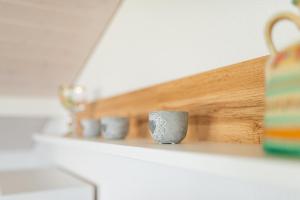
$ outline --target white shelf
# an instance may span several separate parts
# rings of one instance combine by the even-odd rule
[[[228,144],[201,142],[193,144],[162,145],[154,144],[145,140],[106,141],[102,139],[89,140],[85,140],[73,138],[66,138],[42,135],[34,135],[35,142],[41,145],[45,144],[54,146],[56,149],[61,147],[65,148],[82,149],[88,150],[97,153],[108,154],[114,156],[118,156],[166,165],[191,170],[195,170],[204,173],[213,174],[226,177],[275,185],[287,188],[298,189],[300,184],[300,160],[269,156],[264,153],[260,145]]]

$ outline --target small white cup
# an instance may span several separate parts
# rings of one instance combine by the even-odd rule
[[[101,127],[100,120],[92,119],[85,119],[81,120],[81,125],[83,129],[83,136],[86,137],[95,137],[99,136],[101,131]]]
[[[104,117],[102,118],[101,119],[101,124],[102,134],[105,139],[117,140],[124,139],[127,135],[129,127],[129,119],[125,117]]]
[[[186,135],[188,127],[188,112],[174,111],[166,111],[163,110],[159,111],[154,111],[149,113],[149,126],[151,133],[152,138],[158,143],[163,144],[175,144],[179,143],[183,140]]]

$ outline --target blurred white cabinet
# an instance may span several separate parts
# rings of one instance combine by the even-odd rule
[[[100,139],[81,139],[40,135],[35,135],[36,149],[43,159],[47,159],[49,163],[63,167],[95,183],[99,187],[98,199],[105,200],[158,200],[162,199],[169,200],[267,200],[300,200],[300,160],[277,157],[264,154],[260,145],[232,144],[213,143],[209,142],[185,143],[178,145],[163,145],[151,143],[147,140],[123,140],[115,141]]]
[[[43,169],[30,169],[22,170],[4,171],[0,172],[0,200],[66,200],[70,199],[75,200],[95,200],[95,187],[92,185],[76,177],[58,169],[54,168],[45,168]]]

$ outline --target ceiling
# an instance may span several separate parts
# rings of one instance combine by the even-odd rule
[[[0,0],[0,94],[12,96],[55,96],[57,92],[57,87],[63,83],[67,84],[72,82],[76,77],[85,63],[108,23],[118,6],[120,0]]]

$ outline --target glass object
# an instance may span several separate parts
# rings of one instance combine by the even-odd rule
[[[69,124],[69,131],[68,135],[78,135],[77,118],[77,113],[84,110],[87,102],[86,99],[86,90],[83,86],[75,85],[63,85],[59,87],[59,97],[61,102],[63,106],[70,114],[71,121]]]

